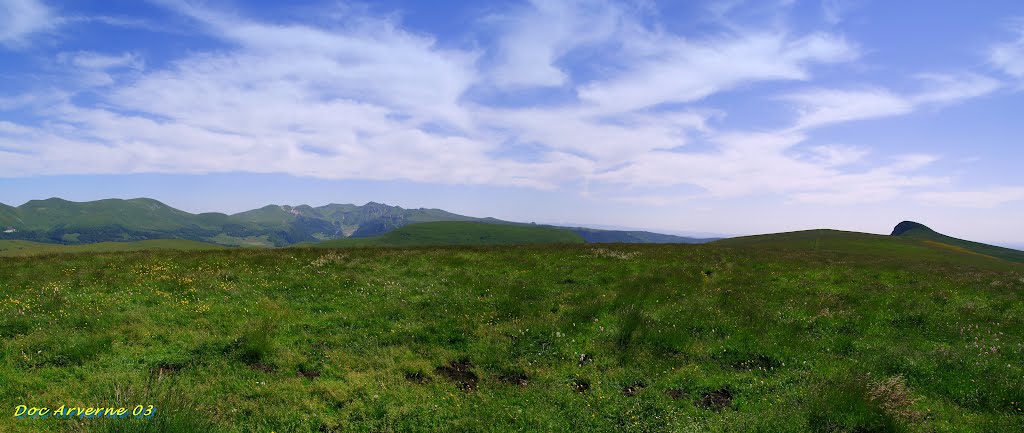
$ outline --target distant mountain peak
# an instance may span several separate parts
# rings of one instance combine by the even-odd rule
[[[930,232],[935,232],[933,230],[923,224],[911,221],[903,221],[896,225],[891,235],[894,236],[899,236],[911,230],[919,229]]]

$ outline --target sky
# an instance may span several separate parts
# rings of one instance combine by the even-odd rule
[[[106,0],[100,1],[0,0],[0,202],[12,205],[54,196],[76,201],[149,196],[189,212],[237,212],[270,204],[384,203],[520,221],[633,227],[676,233],[748,234],[827,228],[887,234],[901,220],[915,220],[954,237],[1024,247],[1024,93],[1024,1],[959,2],[838,0],[678,1],[631,0],[469,1],[268,1]]]

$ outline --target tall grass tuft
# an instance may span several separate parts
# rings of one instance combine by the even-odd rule
[[[276,325],[269,321],[262,321],[257,324],[249,323],[239,338],[235,340],[234,346],[239,360],[248,364],[265,363],[271,359],[276,347],[273,339],[276,332]]]
[[[149,418],[107,418],[78,420],[74,430],[86,433],[210,433],[221,431],[213,421],[209,413],[189,398],[186,390],[178,383],[174,376],[166,376],[153,373],[143,386],[115,386],[108,400],[112,406],[125,407],[131,412],[136,405],[153,406],[154,414]]]

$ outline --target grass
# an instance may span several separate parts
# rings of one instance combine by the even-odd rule
[[[890,236],[822,229],[731,238],[714,241],[715,245],[732,247],[766,249],[783,249],[815,251],[827,251],[848,254],[895,258],[893,259],[910,258],[930,260],[1000,269],[1015,269],[1018,265],[1015,260],[1007,260],[950,244],[908,236]]]
[[[511,245],[534,244],[583,243],[583,237],[568,230],[534,226],[493,224],[475,222],[443,221],[411,224],[376,237],[364,238],[347,238],[315,243],[298,244],[297,247],[331,248],[340,248],[362,246],[398,247],[460,245]]]
[[[532,431],[991,432],[1024,430],[1024,344],[1024,268],[993,267],[929,256],[835,252],[824,239],[818,249],[746,248],[712,245],[556,245],[472,247],[153,251],[3,258],[0,263],[0,398],[7,406],[0,432]],[[155,405],[153,420],[19,420],[9,416],[17,404],[54,407],[61,405]]]
[[[187,240],[167,239],[151,240],[127,242],[107,242],[78,245],[70,245],[54,244],[17,240],[0,240],[0,257],[25,256],[48,254],[83,253],[94,252],[142,251],[159,250],[201,250],[224,249],[224,246],[209,243]]]

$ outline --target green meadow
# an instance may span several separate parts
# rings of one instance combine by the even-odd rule
[[[819,236],[784,245],[752,245],[734,241],[700,245],[615,245],[611,244],[180,251],[147,251],[44,255],[0,258],[0,401],[4,402],[0,432],[365,432],[375,431],[840,432],[1012,432],[1024,430],[1024,267],[997,259],[972,260],[974,253],[953,251],[942,257],[907,245],[871,245]],[[19,406],[155,407],[150,419],[16,419],[14,410]]]
[[[222,249],[227,247],[214,244],[188,240],[165,239],[151,240],[127,242],[106,242],[76,245],[67,245],[18,240],[0,240],[0,257],[24,256],[51,254],[134,251],[167,250],[203,250]]]

